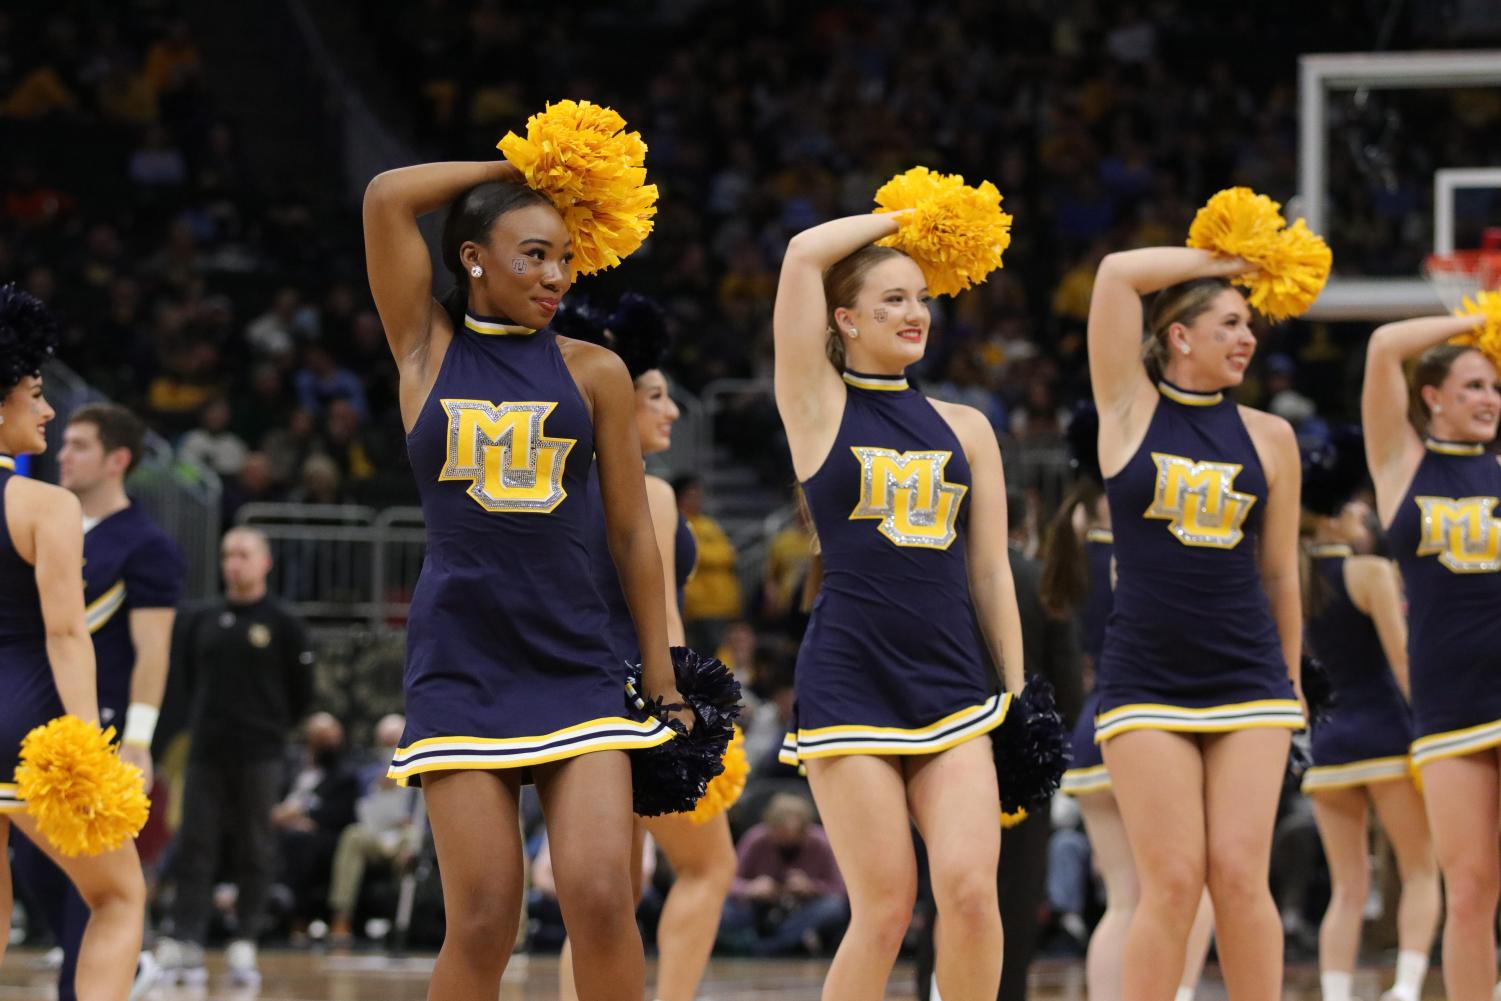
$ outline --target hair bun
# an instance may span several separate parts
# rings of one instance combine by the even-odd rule
[[[650,370],[660,367],[670,345],[670,338],[665,310],[656,300],[636,292],[625,292],[606,323],[612,339],[612,346],[625,362],[633,380]]]
[[[55,317],[42,301],[11,284],[0,286],[0,397],[6,395],[26,377],[39,375],[43,364],[54,355],[57,344],[58,325]]]

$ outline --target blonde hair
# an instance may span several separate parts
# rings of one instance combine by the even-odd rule
[[[1143,344],[1142,358],[1154,382],[1163,376],[1170,353],[1168,330],[1175,324],[1187,325],[1209,310],[1215,298],[1224,291],[1233,287],[1226,279],[1215,277],[1204,277],[1181,282],[1163,289],[1155,294],[1147,314],[1147,337]]]
[[[844,345],[839,333],[835,315],[836,309],[852,307],[862,288],[867,275],[876,265],[891,258],[908,256],[895,248],[871,244],[860,248],[832,265],[824,272],[823,281],[827,310],[828,336],[826,355],[837,369],[843,370],[846,361]]]

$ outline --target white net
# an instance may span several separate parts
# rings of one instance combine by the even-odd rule
[[[1424,269],[1425,276],[1446,309],[1452,312],[1461,308],[1465,299],[1484,289],[1492,289],[1501,284],[1501,252],[1486,249],[1481,251],[1463,251],[1450,254],[1435,254],[1427,258]]]

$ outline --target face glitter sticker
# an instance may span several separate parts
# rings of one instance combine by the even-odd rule
[[[441,402],[448,416],[447,457],[439,481],[470,481],[466,493],[488,512],[550,513],[568,496],[561,484],[567,457],[576,440],[545,435],[544,422],[558,404],[550,402],[509,402],[496,405],[482,400],[446,399]]]
[[[892,449],[871,447],[851,447],[860,467],[860,498],[849,519],[880,519],[878,531],[896,546],[938,549],[947,549],[957,536],[956,521],[967,486],[948,482],[943,479],[944,470],[952,455],[950,451],[922,451],[898,452]]]
[[[518,256],[512,259],[511,265],[511,269],[515,274],[520,275],[526,274],[530,267],[530,263],[527,258]]]
[[[1152,453],[1157,472],[1153,501],[1143,517],[1170,521],[1169,530],[1184,546],[1232,549],[1244,538],[1243,524],[1257,497],[1234,490],[1234,481],[1243,466],[1231,463],[1201,462],[1170,454]]]
[[[883,323],[887,321],[889,314],[885,308],[879,307],[873,310],[873,316],[876,322]]]
[[[1441,565],[1458,574],[1501,572],[1501,521],[1494,514],[1499,498],[1481,496],[1456,499],[1430,496],[1419,496],[1413,499],[1420,509],[1420,538],[1417,552],[1419,556],[1437,556]]]

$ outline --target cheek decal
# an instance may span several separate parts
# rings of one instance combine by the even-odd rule
[[[876,322],[883,323],[887,321],[889,315],[887,309],[880,307],[878,307],[873,310],[873,316]]]
[[[514,257],[511,263],[511,270],[518,275],[523,275],[528,272],[530,265],[528,259],[524,257]]]
[[[1217,328],[1214,332],[1213,337],[1215,343],[1220,344],[1226,343],[1228,339],[1228,334],[1222,329]]]

